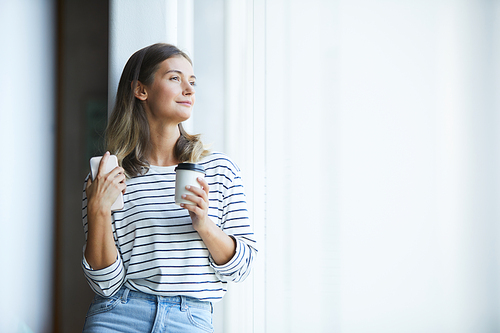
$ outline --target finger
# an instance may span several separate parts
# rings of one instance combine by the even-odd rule
[[[124,183],[120,183],[118,187],[123,194],[125,194],[126,188],[126,184]]]
[[[124,174],[124,169],[122,167],[118,166],[114,168],[114,169],[110,171],[109,176],[113,178],[113,179],[120,175]]]
[[[123,174],[119,174],[113,178],[112,177],[112,182],[116,185],[114,186],[123,186],[121,185],[125,184],[125,176]],[[111,177],[113,176],[109,176]]]
[[[200,206],[189,204],[181,203],[181,207],[182,207],[193,213],[198,216],[203,216],[204,212],[204,210],[199,207]]]
[[[195,206],[199,207],[203,209],[206,209],[207,205],[206,201],[201,197],[200,196],[188,195],[185,194],[181,197],[184,199],[193,203],[193,206]]]
[[[126,179],[126,178],[125,174],[122,173],[118,175],[117,178],[119,179],[120,183],[125,183]]]
[[[190,191],[194,193],[192,194],[194,195],[188,194],[185,195],[187,199],[186,200],[192,201],[196,203],[198,206],[198,202],[207,204],[208,200],[207,195],[203,190],[193,186],[188,187],[190,188],[186,188]],[[192,198],[192,199],[188,199],[190,198]]]
[[[209,186],[204,177],[198,177],[197,180],[199,184],[200,184],[202,189],[204,190],[207,195],[208,195],[209,191]]]
[[[204,191],[200,188],[196,186],[187,185],[185,188],[189,191],[194,193],[195,194],[200,196],[203,195]]]
[[[87,180],[86,186],[86,190],[89,188],[92,183],[91,177],[92,178],[89,174],[89,176]]]
[[[196,195],[203,198],[204,201],[206,201],[208,197],[208,194],[205,189],[202,189],[195,186],[189,186],[189,185],[185,187],[188,191],[192,192]]]
[[[103,156],[100,161],[98,171],[96,177],[99,175],[104,174],[105,167],[110,155],[109,151],[107,151]]]

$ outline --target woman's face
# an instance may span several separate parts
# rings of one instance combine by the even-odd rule
[[[145,102],[147,111],[150,117],[157,120],[164,121],[173,122],[177,124],[189,118],[195,101],[195,93],[194,86],[196,77],[194,76],[193,67],[187,59],[181,56],[176,56],[165,60],[161,63],[155,74],[153,83],[145,88],[147,95]]]

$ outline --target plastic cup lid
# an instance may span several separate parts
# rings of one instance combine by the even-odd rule
[[[198,172],[205,173],[205,170],[203,166],[198,164],[192,163],[180,163],[175,169],[175,171],[180,170],[189,170]]]

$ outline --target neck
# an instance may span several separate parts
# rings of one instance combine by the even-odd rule
[[[150,144],[146,156],[148,161],[151,165],[162,166],[170,166],[178,164],[179,162],[174,155],[174,148],[177,141],[180,136],[180,132],[177,125],[161,126],[155,126],[150,124]]]

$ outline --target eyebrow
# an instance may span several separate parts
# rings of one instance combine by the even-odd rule
[[[183,72],[179,70],[174,69],[170,69],[172,70],[167,70],[169,71],[165,72],[165,75],[172,72],[177,73],[183,75]],[[196,76],[195,75],[191,75],[190,78],[192,78],[196,79]]]

